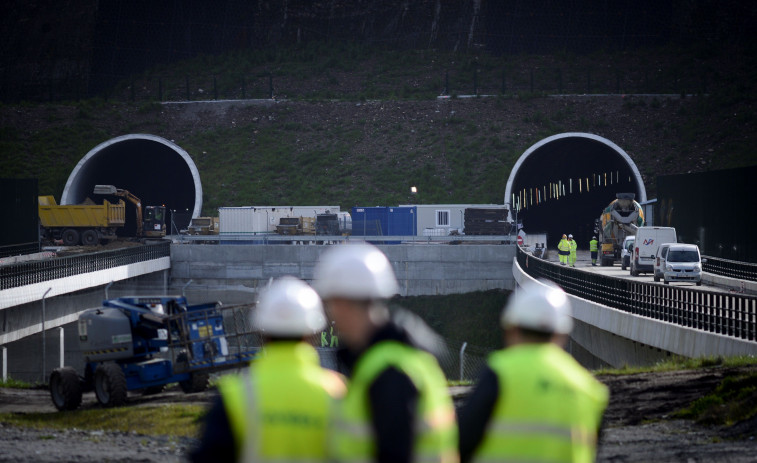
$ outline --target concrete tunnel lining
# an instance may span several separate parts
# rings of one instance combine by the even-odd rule
[[[565,202],[551,200],[520,212],[526,232],[548,232],[549,247],[555,246],[560,234],[569,233],[576,235],[580,248],[586,247],[592,233],[594,219],[598,218],[602,209],[614,199],[617,192],[633,191],[638,202],[647,201],[646,190],[639,170],[629,155],[615,143],[598,135],[579,132],[567,132],[544,138],[527,149],[515,163],[507,182],[504,203],[511,204],[513,195],[525,188],[544,184],[561,179],[566,182],[570,176],[575,181],[580,170],[582,176],[590,172],[600,173],[609,170],[617,170],[621,173],[619,182],[607,186],[606,192],[595,188],[589,192],[584,187],[582,196],[568,195]],[[560,221],[560,230],[556,229],[550,221]],[[536,185],[530,184],[538,180]]]
[[[61,204],[79,204],[88,197],[100,203],[100,199],[92,194],[94,184],[112,184],[120,188],[128,190],[142,199],[143,206],[164,204],[167,209],[182,212],[186,216],[195,217],[201,215],[203,194],[199,173],[195,164],[187,152],[176,144],[159,136],[147,134],[129,134],[107,140],[90,150],[78,163],[70,174],[61,197]]]

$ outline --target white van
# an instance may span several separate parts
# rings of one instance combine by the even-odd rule
[[[653,267],[653,278],[655,282],[659,282],[663,277],[663,273],[667,256],[668,251],[672,245],[676,243],[666,243],[659,246],[656,254],[656,258]]]
[[[652,273],[654,268],[654,264],[659,246],[666,243],[677,243],[677,237],[675,228],[669,227],[639,227],[635,233],[634,250],[630,264],[630,275],[637,276],[641,273]]]

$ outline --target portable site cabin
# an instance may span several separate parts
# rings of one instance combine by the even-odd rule
[[[465,213],[467,209],[489,209],[498,211],[501,210],[507,212],[506,206],[494,204],[426,204],[422,205],[402,205],[399,207],[413,207],[417,209],[416,226],[414,235],[419,236],[445,236],[458,233],[463,235],[465,227]]]

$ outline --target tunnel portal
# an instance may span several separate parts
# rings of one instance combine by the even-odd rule
[[[94,186],[99,184],[112,185],[130,192],[141,199],[143,207],[153,205],[164,205],[168,212],[167,231],[170,235],[170,219],[173,214],[176,229],[186,228],[191,217],[199,216],[202,208],[202,188],[197,168],[188,154],[177,145],[161,137],[145,134],[131,134],[112,139],[100,144],[88,152],[79,162],[70,175],[61,197],[61,204],[79,204],[89,198],[100,204],[103,198],[116,202],[119,198],[97,195],[93,195]],[[135,207],[127,202],[127,224],[121,233],[126,236],[134,236],[136,229],[135,221],[130,219],[135,216]]]
[[[563,133],[546,138],[529,148],[518,160],[512,170],[506,188],[505,202],[511,205],[513,218],[523,223],[525,233],[547,233],[548,247],[554,250],[562,234],[573,234],[580,249],[588,249],[588,244],[594,232],[595,223],[604,208],[616,198],[616,193],[627,192],[634,193],[637,202],[646,202],[646,191],[638,169],[629,156],[619,147],[607,139],[589,133]]]

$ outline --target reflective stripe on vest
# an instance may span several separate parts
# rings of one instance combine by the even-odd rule
[[[594,252],[598,251],[598,241],[596,240],[591,240],[590,243],[590,251]]]
[[[435,359],[429,354],[402,343],[391,341],[385,341],[374,345],[365,352],[356,365],[350,386],[335,424],[334,439],[334,451],[339,461],[360,462],[371,462],[376,455],[375,437],[371,422],[367,398],[369,389],[374,380],[385,370],[393,367],[409,377],[418,391],[417,420],[415,425],[414,462],[457,462],[457,431],[453,405],[446,388],[446,380]]]
[[[321,368],[316,351],[309,344],[290,342],[275,342],[266,345],[261,356],[254,361],[249,372],[242,376],[230,375],[222,377],[219,387],[230,423],[240,461],[251,462],[314,462],[325,461],[327,456],[327,434],[330,428],[334,399],[344,393],[344,385],[335,373]]]
[[[496,373],[502,394],[497,401],[483,441],[477,451],[475,461],[538,461],[561,462],[592,462],[596,453],[596,436],[601,418],[608,401],[607,388],[600,383],[568,354],[557,346],[550,343],[518,345],[495,353],[489,359],[490,368]]]

